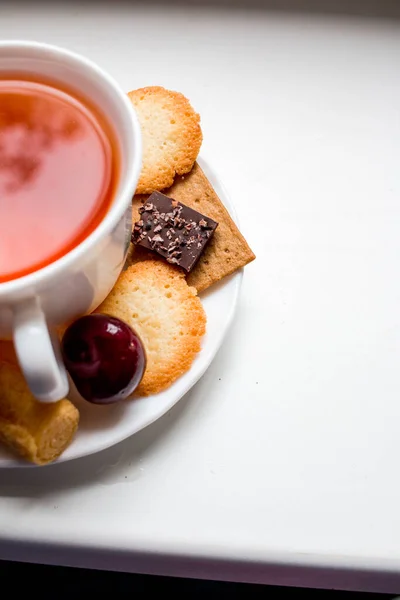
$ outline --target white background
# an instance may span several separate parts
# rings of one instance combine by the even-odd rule
[[[163,419],[121,445],[93,457],[47,469],[0,472],[0,556],[127,569],[297,583],[338,585],[398,591],[400,567],[399,466],[400,444],[400,293],[399,262],[400,240],[400,21],[369,18],[271,12],[261,8],[215,7],[105,3],[82,5],[72,3],[0,5],[0,38],[35,39],[63,45],[87,55],[109,71],[126,90],[146,85],[161,85],[184,92],[201,115],[204,135],[203,153],[220,176],[236,206],[242,230],[258,257],[246,270],[237,317],[224,346],[201,382]],[[314,569],[296,572],[293,565],[357,568],[360,575],[320,577]],[[10,544],[7,540],[62,544],[64,548],[37,547],[33,556],[25,544]],[[199,558],[239,561],[213,570],[213,564]],[[360,572],[392,570],[392,577],[362,576]],[[103,555],[86,549],[105,548]]]

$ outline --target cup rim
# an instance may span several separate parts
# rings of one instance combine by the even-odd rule
[[[51,54],[56,61],[60,60],[67,64],[86,69],[105,82],[113,94],[113,99],[120,104],[120,110],[124,112],[125,128],[124,134],[129,141],[128,143],[132,154],[132,160],[120,180],[120,189],[106,215],[96,228],[80,244],[58,259],[42,268],[21,277],[0,283],[0,297],[10,293],[15,293],[38,284],[39,279],[42,283],[56,276],[62,271],[67,269],[81,256],[87,252],[113,229],[121,218],[123,211],[127,209],[127,197],[131,198],[139,178],[142,161],[142,139],[139,121],[131,102],[112,76],[91,60],[76,52],[54,45],[35,41],[13,40],[2,40],[0,44],[0,49],[19,50],[24,49],[45,55]]]

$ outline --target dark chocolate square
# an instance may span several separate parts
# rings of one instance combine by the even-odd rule
[[[132,242],[157,253],[170,263],[182,268],[188,273],[193,269],[204,249],[214,233],[218,223],[187,206],[159,192],[154,192],[139,210],[141,219],[135,223],[132,235]]]

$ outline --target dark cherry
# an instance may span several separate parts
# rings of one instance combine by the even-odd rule
[[[138,335],[124,322],[117,318],[101,314],[93,314],[80,318],[68,327],[62,339],[62,349],[65,365],[81,396],[90,402],[98,404],[107,404],[116,402],[129,396],[139,384],[144,374],[146,363],[146,354],[142,343]]]

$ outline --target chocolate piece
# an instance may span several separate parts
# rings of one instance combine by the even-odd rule
[[[215,221],[159,192],[154,192],[143,206],[139,208],[140,220],[133,225],[132,242],[145,248],[156,252],[170,263],[180,267],[189,273],[195,265],[218,225]]]

